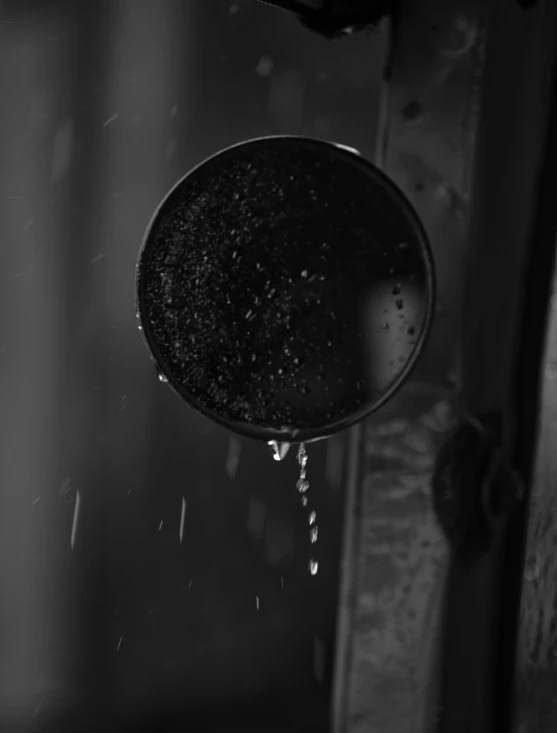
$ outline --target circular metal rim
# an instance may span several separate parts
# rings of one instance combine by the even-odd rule
[[[408,198],[383,171],[355,151],[341,144],[301,135],[274,135],[254,138],[234,144],[218,151],[193,167],[174,184],[159,203],[146,228],[135,267],[135,301],[136,315],[140,322],[142,337],[150,356],[158,372],[164,374],[168,380],[167,384],[189,407],[220,426],[234,433],[260,441],[307,442],[328,438],[351,427],[377,411],[396,394],[405,383],[415,367],[429,336],[433,323],[437,293],[435,266],[432,249],[424,227]],[[423,321],[411,355],[395,382],[370,409],[361,409],[347,418],[328,424],[322,428],[295,428],[271,429],[247,422],[228,420],[206,409],[187,389],[176,383],[172,376],[161,365],[162,360],[150,331],[149,323],[144,320],[141,307],[142,295],[141,265],[153,226],[164,207],[184,181],[207,164],[234,153],[235,149],[287,141],[296,141],[315,148],[334,149],[337,155],[364,169],[389,191],[414,224],[423,250],[429,296]]]

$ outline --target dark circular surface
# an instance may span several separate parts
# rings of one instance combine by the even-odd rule
[[[228,148],[202,163],[177,183],[163,201],[149,225],[137,264],[137,312],[148,348],[163,379],[194,408],[230,430],[256,438],[301,441],[333,434],[361,419],[384,403],[407,377],[423,345],[431,322],[435,295],[433,263],[425,232],[408,201],[384,174],[354,152],[327,142],[288,136],[257,139]]]

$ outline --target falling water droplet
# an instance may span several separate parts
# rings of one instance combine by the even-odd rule
[[[297,455],[297,461],[301,466],[305,466],[305,463],[306,465],[308,459],[307,454],[304,443],[301,443],[298,450]]]
[[[272,440],[267,443],[271,448],[273,455],[274,460],[278,461],[282,461],[286,456],[290,448],[291,444],[288,442],[281,442]]]
[[[306,493],[310,483],[306,479],[306,466],[308,459],[307,452],[304,443],[300,443],[297,455],[297,461],[300,467],[300,476],[296,484],[297,490],[302,494],[301,501],[303,506],[306,507],[308,500]],[[308,522],[310,526],[310,543],[316,543],[318,535],[318,528],[316,524],[316,511],[311,511],[308,517]],[[317,571],[317,563],[314,559],[310,561],[309,569],[312,575],[315,575]]]

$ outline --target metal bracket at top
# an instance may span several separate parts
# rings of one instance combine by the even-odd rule
[[[361,31],[371,32],[377,30],[379,24],[382,19],[392,14],[397,0],[310,0],[260,0],[260,2],[294,13],[303,26],[323,36],[329,40],[336,40]]]

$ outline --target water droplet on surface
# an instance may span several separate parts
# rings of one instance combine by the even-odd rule
[[[161,372],[158,373],[158,378],[160,382],[164,383],[168,383],[168,378]]]
[[[396,301],[396,305],[397,309],[401,310],[403,307],[403,300],[401,299],[397,299]]]
[[[307,395],[310,391],[310,390],[307,386],[303,386],[301,389],[302,394]]]
[[[308,566],[310,574],[312,575],[316,575],[318,571],[318,563],[316,560],[312,559],[309,562],[309,566]]]
[[[381,325],[381,329],[384,330],[388,330],[389,328],[389,324],[386,322],[382,322]]]
[[[308,272],[307,270],[303,270],[301,273],[301,275],[303,278],[307,278],[308,274]]]
[[[394,295],[398,295],[401,293],[402,289],[402,285],[401,283],[397,283],[394,287],[392,292]]]
[[[271,448],[273,455],[274,460],[278,461],[282,461],[286,456],[291,446],[290,442],[269,441],[268,444]]]

